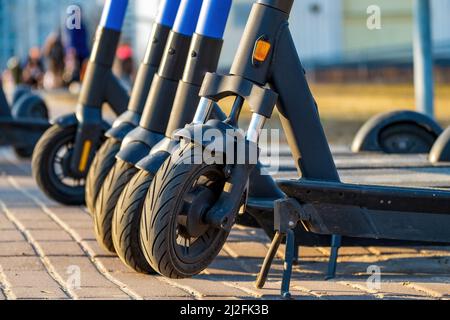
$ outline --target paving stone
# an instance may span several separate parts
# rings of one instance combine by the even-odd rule
[[[237,243],[235,242],[227,243],[226,248],[230,249],[233,253],[240,257],[245,258],[252,258],[263,259],[267,253],[268,249],[266,245],[262,243],[252,241],[250,242]]]
[[[442,278],[414,279],[414,278],[409,281],[405,281],[405,285],[413,288],[419,291],[421,291],[431,296],[438,298],[450,298],[450,278],[446,277],[440,277]]]
[[[2,291],[0,289],[0,300],[6,300],[6,297]]]
[[[107,271],[112,273],[119,274],[127,274],[132,273],[130,274],[136,275],[136,272],[125,265],[121,260],[116,257],[112,256],[100,256],[95,259],[97,260],[103,264]]]
[[[0,231],[9,230],[16,230],[16,228],[14,224],[10,221],[8,219],[5,215],[0,212]]]
[[[84,256],[85,254],[81,247],[76,242],[72,241],[40,241],[39,244],[43,251],[46,256]]]
[[[192,288],[197,292],[201,293],[203,297],[207,298],[208,297],[228,296],[243,297],[247,297],[249,293],[246,293],[237,286],[233,286],[225,285],[222,280],[218,277],[211,276],[205,275],[201,275],[194,278],[188,279],[177,280],[176,282],[188,288]]]
[[[74,290],[74,292],[79,299],[90,299],[94,298],[102,300],[108,299],[129,299],[130,297],[125,293],[116,287],[81,287],[83,288]]]
[[[47,219],[43,220],[41,220],[33,221],[31,220],[23,221],[22,224],[26,229],[31,230],[46,230],[44,231],[57,230],[62,228],[58,225],[58,224],[53,221],[49,221]]]
[[[27,287],[15,287],[12,291],[14,295],[15,295],[17,299],[26,300],[34,300],[32,299],[41,300],[55,300],[68,299],[68,295],[60,288],[49,288]]]
[[[306,280],[296,280],[292,281],[292,294],[301,294],[299,295],[309,294],[314,296],[318,299],[325,300],[375,300],[375,297],[366,293],[362,291],[348,286],[342,285],[333,281],[324,282],[323,280]]]
[[[34,230],[30,231],[31,234],[34,240],[39,241],[73,241],[72,237],[65,231],[60,229],[61,230]]]
[[[370,247],[369,250],[373,253],[377,254],[378,255],[400,254],[415,254],[419,251],[415,248],[405,247],[401,248],[389,247]]]
[[[51,212],[57,216],[61,219],[65,221],[84,221],[87,223],[92,223],[92,218],[84,211],[81,208],[77,207],[69,207],[71,208],[64,207],[60,206],[62,207],[56,207],[51,209]]]
[[[0,243],[3,242],[8,242],[25,241],[25,238],[19,230],[15,229],[16,230],[2,230],[0,233]]]
[[[0,255],[1,257],[22,256],[36,256],[36,254],[30,244],[24,241],[18,241],[16,242],[0,242]]]
[[[35,207],[27,208],[8,208],[9,212],[14,215],[14,217],[20,221],[22,224],[26,221],[37,222],[52,222],[51,218],[50,218],[38,208],[34,206]]]
[[[92,227],[84,228],[77,228],[75,231],[79,236],[82,241],[88,240],[92,240],[95,241],[96,239],[94,231],[93,226]]]
[[[125,284],[132,290],[145,299],[164,299],[171,298],[169,299],[178,298],[184,299],[186,298],[190,298],[194,297],[184,290],[171,285],[157,278],[161,278],[157,276],[142,275],[134,273],[122,273],[117,272],[112,275]]]
[[[0,265],[4,271],[44,271],[45,269],[41,261],[38,257],[0,257]]]
[[[59,274],[69,276],[71,268],[75,267],[79,268],[80,272],[81,280],[81,288],[96,287],[116,287],[116,285],[110,281],[100,272],[98,270],[89,258],[85,257],[49,257],[50,261]]]
[[[27,288],[25,287],[33,288],[35,287],[40,288],[43,290],[49,288],[60,288],[59,284],[49,275],[47,271],[41,270],[43,271],[26,271],[22,270],[18,271],[10,271],[12,270],[4,272],[12,288],[16,287],[20,287]]]
[[[82,241],[82,245],[90,250],[91,254],[95,257],[117,257],[117,255],[113,253],[107,251],[101,247],[100,246],[96,240],[88,240],[86,241]]]

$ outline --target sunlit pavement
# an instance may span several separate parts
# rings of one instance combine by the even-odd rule
[[[281,259],[277,260],[265,289],[259,290],[254,288],[254,280],[269,245],[268,240],[262,231],[239,227],[234,229],[226,246],[214,263],[202,274],[192,279],[174,281],[158,276],[139,275],[126,268],[118,258],[101,250],[95,240],[92,220],[84,207],[64,207],[46,198],[37,187],[31,176],[30,161],[18,161],[9,149],[1,148],[0,156],[0,299],[278,299],[281,279]],[[300,248],[300,265],[295,267],[292,285],[292,293],[295,299],[303,300],[318,299],[438,299],[450,298],[450,248],[357,248],[342,248],[338,269],[338,277],[332,281],[323,281],[329,248]],[[367,273],[370,265],[381,269],[381,284]]]

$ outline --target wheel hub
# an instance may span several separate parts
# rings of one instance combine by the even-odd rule
[[[195,189],[188,193],[184,199],[183,209],[177,219],[180,226],[180,235],[186,238],[196,238],[202,236],[211,227],[203,222],[203,218],[206,213],[213,205],[216,199],[216,197],[213,191],[205,187],[196,187]]]

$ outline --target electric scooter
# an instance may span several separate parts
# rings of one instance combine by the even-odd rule
[[[139,170],[125,187],[116,205],[112,219],[112,236],[113,244],[117,254],[126,265],[138,272],[150,273],[154,271],[149,265],[142,252],[139,241],[140,234],[139,229],[142,210],[146,195],[152,179],[161,165],[178,145],[178,141],[172,139],[173,133],[192,121],[200,99],[198,95],[205,73],[216,71],[218,64],[226,25],[232,2],[231,0],[204,0],[196,30],[192,41],[190,50],[191,54],[187,62],[183,78],[179,84],[171,118],[164,139],[151,150],[150,154],[138,162],[135,167]],[[220,109],[216,109],[210,117],[224,119],[224,115],[219,113]]]
[[[180,0],[166,0],[161,2],[156,20],[155,20],[146,53],[138,71],[136,80],[133,89],[127,111],[123,114],[113,123],[112,127],[105,135],[107,139],[96,154],[88,173],[86,184],[86,204],[90,213],[94,212],[95,203],[100,189],[107,175],[116,162],[115,156],[119,152],[121,143],[126,135],[138,126],[153,79],[158,70],[164,51],[170,31],[172,27],[180,4]]]
[[[404,240],[409,241],[448,243],[450,239],[448,207],[450,203],[450,193],[442,190],[348,185],[341,182],[320,121],[318,110],[310,90],[289,29],[288,19],[294,1],[259,0],[254,5],[235,60],[229,75],[207,74],[200,93],[202,98],[195,119],[202,120],[177,132],[176,136],[181,139],[180,146],[164,163],[153,179],[143,209],[140,229],[142,250],[151,267],[161,275],[171,278],[185,278],[199,274],[213,261],[222,248],[240,213],[272,207],[272,215],[264,214],[263,219],[272,219],[275,236],[256,286],[262,288],[272,260],[283,238],[287,238],[286,264],[282,287],[284,296],[289,297],[289,283],[295,249],[294,230],[300,222],[304,230],[323,235],[339,235],[358,238]],[[266,122],[271,116],[276,104],[301,180],[284,181],[276,185],[270,176],[262,175],[257,159],[259,138]],[[228,96],[237,97],[227,121],[205,120],[214,103]],[[244,101],[248,103],[253,114],[247,132],[243,133],[237,125]],[[243,162],[235,162],[235,156],[228,158],[230,146],[233,156],[240,149],[245,156]],[[213,139],[204,134],[210,129],[221,134]],[[306,242],[309,234],[304,233]]]
[[[356,152],[367,151],[383,152],[389,154],[428,154],[432,148],[436,140],[441,134],[443,130],[432,117],[418,112],[406,111],[396,111],[378,115],[369,120],[360,130],[353,141],[352,151]],[[414,1],[414,65],[416,100],[417,107],[428,114],[432,114],[433,102],[433,75],[432,52],[432,34],[430,26],[431,6],[429,1]]]
[[[179,82],[182,78],[188,55],[192,38],[200,12],[202,0],[182,0],[175,21],[173,28],[170,33],[159,70],[154,77],[139,126],[130,132],[123,140],[120,151],[116,156],[116,162],[107,176],[99,192],[93,214],[95,223],[95,232],[99,243],[106,251],[115,252],[111,236],[111,226],[112,216],[119,197],[125,186],[135,174],[137,170],[134,165],[149,153],[160,141],[164,139],[169,120],[176,95]],[[190,87],[187,86],[186,94],[190,94]]]
[[[129,101],[129,94],[112,72],[112,67],[119,42],[123,23],[128,3],[128,0],[106,0],[100,24],[97,31],[85,78],[79,98],[76,113],[63,116],[52,122],[52,126],[46,131],[39,141],[34,152],[32,162],[33,175],[38,185],[47,196],[61,203],[68,205],[79,205],[84,204],[85,192],[85,181],[88,170],[96,151],[104,140],[104,134],[111,126],[102,118],[102,105],[107,102],[115,114],[119,115],[125,112]]]
[[[44,132],[49,128],[48,115],[48,109],[43,99],[39,96],[24,90],[19,90],[14,93],[13,103],[11,107],[8,103],[0,80],[0,129],[2,133],[0,136],[0,146],[12,146],[15,153],[19,158],[27,158],[31,157],[35,145]]]

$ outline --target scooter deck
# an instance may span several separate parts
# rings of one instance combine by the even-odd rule
[[[447,210],[450,218],[450,191],[450,170],[450,164],[435,166],[429,162],[426,155],[390,155],[369,153],[363,154],[354,154],[342,148],[338,150],[334,148],[333,153],[338,166],[341,180],[348,185],[336,185],[323,182],[299,181],[300,177],[293,165],[289,152],[281,152],[281,161],[291,162],[292,168],[278,171],[272,176],[277,180],[281,180],[279,184],[283,192],[303,203],[315,203],[311,208],[319,212],[315,225],[309,225],[309,229],[318,234],[324,235],[339,234],[350,237],[343,245],[379,244],[379,240],[372,239],[382,239],[382,245],[408,245],[415,241],[421,241],[437,243],[448,243],[450,239],[450,227],[447,236],[445,230],[439,235],[421,234],[420,229],[427,229],[433,234],[433,227],[425,227],[426,224],[432,225],[437,224],[450,226],[450,220],[441,221]],[[383,228],[387,225],[392,225],[394,229],[402,230],[408,228],[409,213],[416,221],[418,218],[417,234],[406,234],[402,232],[385,232]],[[252,209],[262,212],[273,211],[273,202],[271,207],[269,202],[262,199],[249,199],[249,205]],[[303,242],[309,244],[329,244],[328,238],[322,236],[302,233]],[[389,205],[390,198],[399,191],[406,196],[395,201],[406,204],[406,208],[393,212],[395,208]],[[367,208],[367,202],[372,200],[376,203],[384,200],[387,205],[373,219],[371,207]],[[434,218],[435,212],[427,207],[419,207],[427,203],[444,211],[438,219]],[[344,204],[341,193],[345,190],[351,196],[350,200]],[[318,195],[314,198],[308,191],[315,190]],[[439,194],[439,198],[432,196],[425,199],[425,195],[431,195]],[[368,198],[361,199],[362,194],[367,194]],[[398,190],[399,186],[407,190]],[[269,160],[263,157],[262,162]],[[395,240],[409,240],[399,242]],[[426,213],[413,213],[418,211]],[[380,196],[380,191],[385,192]],[[402,211],[402,215],[397,214]]]
[[[35,119],[26,119],[0,118],[0,129],[2,133],[0,136],[0,145],[7,145],[24,146],[33,145],[36,143],[46,130],[50,128],[50,124],[47,120]]]
[[[386,170],[393,169],[418,168],[416,169],[433,168],[443,168],[450,167],[450,163],[432,164],[429,162],[427,154],[393,154],[393,155],[377,153],[352,153],[347,147],[334,147],[332,150],[337,168],[341,171],[341,175],[351,175],[354,173],[347,173],[347,170],[362,170],[384,169]],[[283,145],[279,148],[279,153],[271,155],[264,152],[262,153],[261,162],[265,167],[269,166],[280,169],[275,175],[282,178],[292,176],[292,172],[296,171],[295,165],[290,152],[287,147]]]
[[[349,237],[418,241],[441,242],[446,243],[450,242],[450,168],[444,168],[428,173],[428,177],[416,183],[408,184],[421,176],[416,170],[383,170],[354,170],[350,179],[343,178],[347,183],[334,183],[322,181],[294,180],[284,180],[278,181],[278,185],[287,196],[294,198],[304,205],[304,209],[310,218],[305,224],[308,230],[315,233],[328,235],[337,234]],[[446,184],[436,189],[436,177],[447,178]],[[351,179],[358,180],[358,184],[348,183]],[[372,181],[371,186],[362,181]],[[413,187],[423,183],[423,188]],[[427,178],[431,179],[427,185]]]

